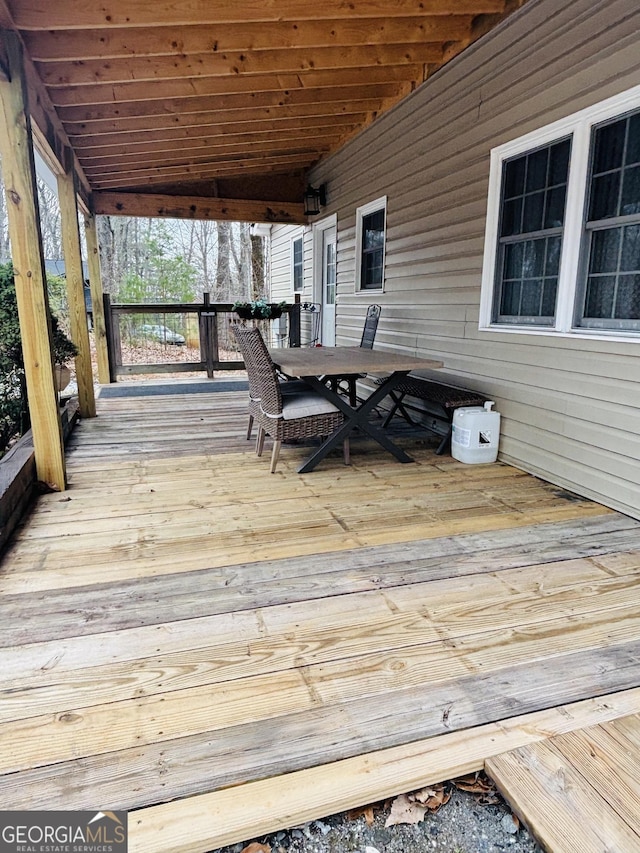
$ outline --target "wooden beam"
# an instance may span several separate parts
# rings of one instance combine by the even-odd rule
[[[181,27],[177,34],[175,27],[115,28],[108,30],[41,31],[25,34],[25,45],[32,59],[41,62],[80,61],[151,56],[173,56],[229,52],[329,47],[351,48],[364,45],[383,44],[403,44],[454,41],[468,36],[474,18],[470,15],[428,15],[394,18],[391,14],[380,18],[303,22],[298,20],[271,22],[250,22],[216,26],[190,25]]]
[[[310,49],[298,49],[219,54],[212,53],[164,58],[148,57],[107,60],[93,60],[77,63],[36,63],[38,74],[46,86],[59,87],[112,83],[135,80],[142,81],[181,79],[229,75],[292,72],[314,69],[357,68],[361,70],[361,79],[366,80],[366,68],[370,66],[389,65],[413,65],[441,61],[443,54],[442,43],[421,44],[367,45],[346,50],[337,47]]]
[[[37,192],[27,88],[19,39],[15,33],[5,30],[1,34],[7,53],[10,81],[0,81],[0,106],[2,113],[3,130],[0,134],[0,151],[5,189],[25,371],[38,478],[63,491],[66,486],[65,465],[61,423],[55,386],[44,262],[37,202]]]
[[[183,219],[194,219],[226,221],[277,222],[297,224],[306,224],[303,203],[270,202],[255,200],[242,200],[136,193],[120,193],[96,192],[92,195],[95,214],[132,216],[139,217],[163,217]]]
[[[106,327],[104,311],[102,282],[100,265],[99,248],[95,216],[91,214],[84,217],[84,222],[87,251],[92,310],[94,344],[96,351],[99,383],[108,384],[110,380]]]
[[[145,27],[242,23],[247,21],[316,20],[342,20],[356,18],[383,18],[389,15],[389,0],[356,0],[346,3],[341,0],[326,0],[321,4],[314,0],[247,0],[242,5],[223,0],[188,0],[179,4],[137,3],[135,10],[135,25]],[[122,0],[112,0],[97,5],[87,4],[85,0],[67,0],[63,3],[51,3],[47,0],[32,0],[18,4],[13,15],[18,28],[30,30],[84,29],[126,27],[132,24],[132,6]],[[393,16],[458,15],[502,12],[505,0],[393,0]]]
[[[358,69],[349,68],[348,69],[310,70],[303,72],[238,76],[192,78],[187,88],[182,80],[153,81],[144,83],[126,82],[51,89],[50,96],[56,106],[81,106],[94,107],[101,104],[121,105],[127,102],[145,102],[149,100],[168,100],[189,97],[261,92],[286,92],[298,89],[336,88],[357,85],[360,79]],[[423,75],[423,64],[410,65],[388,65],[367,68],[366,85],[379,85],[389,83],[404,83],[407,79],[421,80]]]
[[[84,418],[96,417],[96,410],[90,348],[84,292],[84,282],[81,247],[79,233],[75,178],[72,170],[58,177],[58,193],[60,206],[67,295],[72,339],[78,350],[75,363],[80,416]]]

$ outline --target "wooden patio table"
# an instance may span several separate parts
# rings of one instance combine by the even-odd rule
[[[344,424],[325,440],[321,445],[298,470],[299,474],[310,472],[335,447],[339,446],[350,433],[357,428],[371,437],[402,463],[413,462],[412,458],[388,438],[384,431],[369,421],[368,415],[397,385],[405,375],[414,370],[423,369],[438,369],[444,365],[441,361],[416,357],[395,352],[354,347],[322,347],[269,349],[272,359],[277,369],[287,377],[303,379],[344,413],[346,417]],[[365,374],[382,374],[384,378],[374,392],[365,400],[355,407],[325,383],[322,379],[360,373]]]

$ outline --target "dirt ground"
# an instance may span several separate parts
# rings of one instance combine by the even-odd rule
[[[541,853],[541,849],[516,818],[488,780],[482,774],[478,777],[465,777],[460,788],[460,779],[419,793],[417,802],[402,798],[386,801],[366,808],[331,816],[267,836],[226,847],[211,853],[506,853]],[[419,822],[391,824],[396,814]],[[433,808],[420,808],[421,801],[432,802]],[[435,796],[428,796],[434,790]]]

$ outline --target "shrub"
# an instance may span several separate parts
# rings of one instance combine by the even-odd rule
[[[24,434],[29,426],[29,417],[24,374],[23,356],[13,270],[13,265],[9,264],[0,265],[0,455],[5,452],[10,442],[15,436]],[[53,357],[57,364],[64,364],[77,354],[77,348],[61,328],[55,315],[51,314]]]

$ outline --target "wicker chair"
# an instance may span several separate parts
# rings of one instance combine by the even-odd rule
[[[236,336],[241,349],[247,372],[249,387],[249,418],[246,438],[250,441],[254,422],[260,414],[260,392],[256,377],[256,372],[253,366],[254,352],[250,349],[245,351],[243,347],[243,342]],[[311,391],[310,386],[302,380],[284,381],[279,380],[282,394],[284,397],[304,391]],[[234,326],[234,330],[237,328],[241,329],[241,326]],[[260,430],[258,436],[258,443],[260,440]]]
[[[272,360],[259,329],[237,325],[233,329],[243,355],[249,378],[250,392],[250,412],[260,429],[256,448],[258,456],[262,455],[265,433],[273,438],[271,473],[275,472],[282,442],[329,435],[344,423],[344,414],[329,401],[311,389],[283,393],[283,387],[294,383],[280,383]],[[349,438],[344,441],[344,463],[349,464]]]

